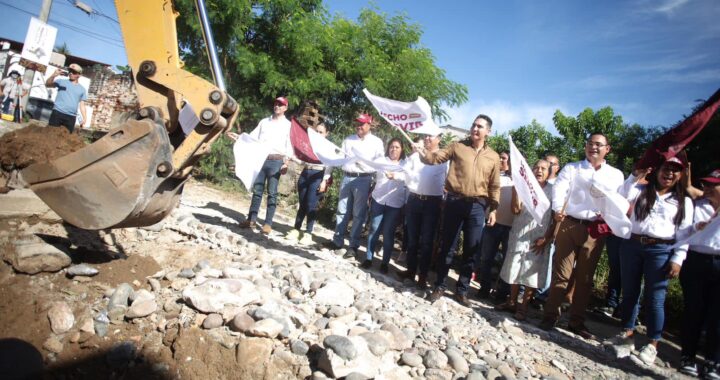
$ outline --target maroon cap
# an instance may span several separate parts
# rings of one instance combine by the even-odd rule
[[[683,168],[683,170],[686,166],[686,165],[680,158],[676,157],[671,157],[664,162],[667,163],[672,163],[677,165]]]
[[[364,124],[368,123],[372,123],[373,119],[371,115],[363,113],[364,114],[360,114],[355,120],[357,122]]]
[[[288,100],[284,97],[277,97],[274,102],[275,104],[279,103],[285,106],[289,105],[288,104]]]
[[[716,184],[720,183],[720,169],[716,169],[710,173],[708,177],[700,178],[700,181],[710,183]]]

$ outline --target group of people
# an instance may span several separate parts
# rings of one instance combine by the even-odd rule
[[[592,133],[585,143],[585,159],[561,167],[557,156],[550,154],[534,163],[532,173],[552,205],[539,221],[520,201],[512,182],[508,152],[496,153],[486,142],[492,128],[492,118],[482,114],[475,117],[467,138],[439,148],[441,129],[425,128],[422,142],[411,144],[412,153],[406,158],[402,140],[394,138],[386,144],[371,131],[373,117],[362,113],[354,121],[356,133],[342,140],[341,151],[365,158],[343,164],[332,247],[349,259],[356,258],[364,269],[372,267],[381,234],[383,241],[379,272],[388,273],[397,227],[405,226],[406,269],[397,276],[414,281],[421,290],[429,287],[429,269],[434,266],[436,274],[428,300],[434,302],[445,295],[448,273],[453,264],[458,275],[453,298],[466,307],[473,272],[481,286],[476,296],[486,298],[493,289],[490,268],[498,250],[505,256],[500,275],[503,285],[494,289],[496,295],[510,295],[496,308],[513,312],[517,320],[525,320],[529,303],[538,292],[546,297],[540,328],[550,330],[559,322],[563,302],[570,301],[568,330],[585,339],[596,338],[585,325],[585,312],[591,297],[594,273],[607,241],[611,278],[608,301],[615,302],[623,329],[617,336],[605,342],[616,350],[618,357],[630,356],[641,296],[649,340],[632,358],[648,366],[654,363],[664,324],[664,303],[669,280],[680,275],[685,305],[682,339],[682,372],[693,375],[699,374],[696,359],[701,332],[706,330],[704,377],[720,379],[720,249],[717,229],[708,245],[696,246],[682,242],[717,217],[720,200],[720,169],[701,179],[702,191],[692,187],[689,180],[689,165],[683,154],[669,158],[654,167],[637,169],[628,177],[604,161],[612,146],[603,133]],[[288,136],[287,99],[276,98],[273,116],[262,121],[252,133],[260,140],[276,145],[275,153],[269,155],[253,188],[253,200],[244,228],[255,223],[265,185],[268,189],[268,210],[262,232],[270,233],[277,196],[277,182],[292,155]],[[293,228],[286,237],[311,243],[318,198],[327,189],[330,169],[318,164],[306,164],[298,181],[299,211]],[[631,204],[626,213],[632,225],[629,239],[614,236],[593,199],[607,192],[617,193]],[[369,224],[365,255],[360,254],[361,235],[367,220]],[[439,254],[433,263],[433,247],[439,239]],[[324,124],[315,127],[322,136],[328,134]],[[461,231],[462,251],[455,255]],[[343,244],[351,221],[348,245]],[[303,218],[307,218],[306,230],[301,234]],[[391,167],[396,169],[378,171],[377,167]]]
[[[80,65],[73,63],[66,69],[56,69],[47,79],[44,85],[48,88],[56,88],[57,94],[53,104],[53,108],[47,125],[56,127],[63,126],[70,132],[74,131],[78,114],[82,117],[82,122],[87,121],[87,115],[85,102],[88,98],[86,89],[79,82],[83,70]],[[10,112],[11,105],[15,104],[14,115],[15,121],[19,122],[20,98],[26,95],[31,87],[27,84],[23,84],[20,73],[16,70],[12,70],[7,77],[0,81],[0,92],[2,92],[2,113],[6,114]]]

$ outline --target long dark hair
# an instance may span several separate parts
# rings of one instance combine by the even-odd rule
[[[658,174],[661,168],[665,163],[664,161],[663,163],[653,169],[650,175],[647,179],[647,184],[637,199],[634,208],[634,212],[637,220],[641,221],[648,217],[657,199],[657,190],[658,186],[657,179]],[[671,190],[678,201],[678,209],[673,221],[675,226],[679,226],[685,216],[685,198],[686,192],[681,180],[678,180]]]
[[[387,145],[385,152],[385,156],[389,158],[389,149],[393,142],[398,142],[401,148],[401,151],[399,159],[402,160],[406,157],[404,149],[403,142],[400,138],[395,137],[390,140]]]

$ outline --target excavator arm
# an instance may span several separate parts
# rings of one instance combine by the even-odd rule
[[[122,125],[109,131],[104,137],[80,150],[50,162],[35,164],[22,171],[22,177],[42,200],[63,219],[71,224],[84,229],[102,229],[152,225],[167,216],[178,203],[184,184],[198,160],[209,152],[212,143],[231,126],[239,111],[237,103],[226,93],[215,55],[211,32],[206,28],[205,38],[212,64],[217,86],[183,69],[183,64],[179,58],[175,20],[178,16],[170,0],[116,0],[117,12],[136,86],[140,108],[137,114]],[[198,8],[201,19],[205,17],[203,0],[198,0]]]

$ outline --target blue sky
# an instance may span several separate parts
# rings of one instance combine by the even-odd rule
[[[469,90],[468,103],[449,111],[451,119],[445,122],[466,128],[477,113],[486,113],[494,119],[494,132],[501,132],[526,124],[535,118],[552,131],[552,114],[558,109],[568,115],[576,115],[586,107],[597,109],[609,105],[628,122],[644,125],[670,125],[689,113],[696,100],[709,97],[720,85],[720,0],[660,0],[586,1],[556,0],[534,1],[526,0],[490,1],[384,0],[368,1],[330,0],[325,3],[331,13],[355,20],[361,8],[372,7],[389,15],[405,14],[411,23],[419,24],[424,33],[420,43],[433,51],[437,63],[451,80],[465,84]],[[54,0],[50,21],[94,31],[95,37],[59,25],[58,43],[66,42],[73,54],[112,64],[126,64],[118,25],[103,17],[86,15],[69,4],[69,0]],[[36,13],[42,0],[0,0],[0,11],[4,16],[0,28],[0,37],[24,40],[29,15],[11,8],[7,4]],[[88,4],[106,15],[115,17],[113,2],[108,0],[84,0]]]

